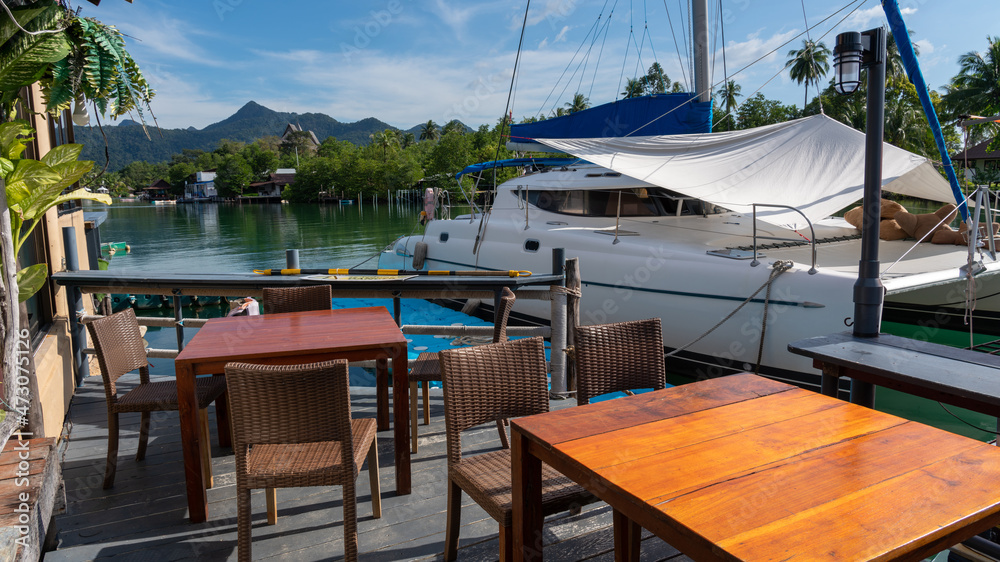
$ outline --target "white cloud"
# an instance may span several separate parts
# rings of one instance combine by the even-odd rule
[[[157,93],[150,104],[159,125],[164,128],[185,128],[192,126],[200,129],[210,124],[220,121],[238,110],[247,100],[240,102],[223,101],[206,92],[196,83],[190,82],[177,75],[165,71],[144,69],[146,78]]]
[[[544,49],[548,44],[548,38],[544,38],[539,44],[537,48],[539,50]]]
[[[921,39],[913,42],[919,51],[922,57],[924,55],[929,55],[935,52],[935,47],[929,40],[925,39]]]
[[[554,31],[557,28],[558,24],[573,15],[577,8],[578,0],[546,0],[541,8],[537,8],[529,12],[527,22],[527,26],[533,26],[543,21],[548,22],[552,27]],[[517,27],[520,27],[522,20],[518,18]]]
[[[562,42],[566,40],[566,36],[567,32],[572,28],[567,25],[562,28],[554,40],[554,42]]]
[[[125,36],[127,47],[134,56],[145,53],[155,60],[183,61],[216,67],[226,66],[226,62],[212,56],[209,51],[192,41],[193,37],[213,35],[194,27],[191,23],[170,17],[163,13],[156,14],[155,18],[146,12],[136,12],[131,18],[117,21],[117,27]]]

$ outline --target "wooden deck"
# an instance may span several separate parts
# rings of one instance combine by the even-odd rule
[[[105,399],[100,377],[90,376],[73,397],[64,437],[68,440],[62,468],[66,488],[67,510],[56,518],[58,549],[45,555],[45,561],[83,561],[113,557],[117,560],[236,560],[236,514],[234,460],[230,449],[218,449],[212,420],[214,488],[208,490],[211,518],[207,523],[189,524],[187,513],[177,412],[153,412],[148,452],[143,463],[134,461],[140,414],[121,415],[121,442],[115,488],[102,491],[107,439]],[[447,479],[442,395],[437,388],[431,392],[432,425],[419,427],[419,453],[413,456],[413,494],[400,497],[394,495],[392,431],[379,432],[383,518],[372,519],[366,469],[361,472],[357,485],[359,545],[362,560],[441,560],[444,540]],[[263,490],[253,492],[253,558],[296,561],[341,559],[343,555],[341,488],[278,489],[278,525],[266,525]],[[614,560],[611,508],[601,503],[587,506],[580,515],[559,514],[545,520],[545,554],[548,560]],[[459,559],[474,561],[498,559],[497,524],[465,495],[462,516]],[[685,562],[689,559],[645,531],[641,559]],[[488,425],[462,439],[467,448],[492,449],[500,446],[495,426]],[[375,417],[374,388],[352,388],[354,416]],[[552,401],[552,409],[576,406],[575,400]],[[138,375],[128,375],[119,381],[125,386],[138,383]]]

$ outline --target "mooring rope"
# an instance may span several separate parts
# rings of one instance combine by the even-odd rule
[[[665,357],[670,357],[688,348],[713,332],[733,317],[745,306],[752,301],[755,296],[762,290],[767,289],[767,294],[765,298],[764,320],[762,324],[762,332],[760,337],[761,345],[761,351],[759,351],[757,362],[757,371],[759,369],[766,326],[767,308],[771,286],[776,279],[783,273],[792,268],[794,262],[778,260],[773,264],[773,268],[767,281],[763,284],[728,315],[707,331],[692,341],[666,354]]]

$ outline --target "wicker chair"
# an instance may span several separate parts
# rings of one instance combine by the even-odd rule
[[[411,363],[408,377],[410,384],[411,447],[411,453],[418,453],[418,440],[417,436],[418,418],[417,410],[418,396],[418,385],[422,386],[423,408],[423,417],[424,425],[429,425],[430,421],[429,406],[429,391],[430,381],[442,381],[440,363],[436,352],[424,352],[419,355],[416,360]],[[514,293],[508,288],[504,287],[499,303],[494,315],[494,326],[493,343],[507,341],[506,331],[509,315],[515,299]],[[509,442],[504,426],[506,421],[498,421],[498,431],[505,448],[509,448]]]
[[[263,313],[268,314],[332,309],[332,290],[330,285],[316,285],[312,286],[273,288],[264,288],[262,297],[263,303]]]
[[[461,434],[464,430],[503,418],[537,414],[548,411],[549,401],[543,339],[538,337],[439,352],[444,384],[447,460],[449,480],[446,537],[444,559],[449,562],[456,558],[460,524],[461,494],[463,490],[500,524],[500,561],[513,560],[511,460],[510,450],[505,448],[470,456],[462,457]],[[542,465],[542,505],[536,507],[545,515],[573,509],[596,500],[591,494],[547,465]]]
[[[251,561],[251,529],[250,490],[256,488],[267,488],[268,523],[276,523],[274,488],[343,485],[345,560],[358,560],[355,481],[367,456],[374,518],[381,518],[381,510],[376,439],[376,423],[374,419],[352,419],[350,402],[347,360],[338,360],[311,364],[275,366],[231,363],[226,366],[226,377],[231,403],[236,461],[238,525],[238,560]]]
[[[575,360],[577,379],[577,399],[579,405],[588,404],[593,397],[608,393],[643,388],[663,389],[665,385],[665,372],[661,322],[659,318],[586,326],[576,326],[575,331]]]
[[[150,382],[147,355],[135,314],[131,307],[120,312],[91,322],[87,325],[100,367],[106,395],[108,419],[108,448],[105,475],[103,486],[106,490],[113,486],[116,473],[119,441],[119,413],[141,412],[139,441],[136,461],[143,461],[147,447],[151,411],[179,410],[175,381]],[[213,401],[224,404],[226,387],[224,378],[219,376],[197,378],[197,395],[201,418],[202,438],[202,464],[206,481],[211,486],[211,463],[207,415],[206,407]],[[121,376],[135,370],[139,371],[140,385],[120,396],[116,383]]]

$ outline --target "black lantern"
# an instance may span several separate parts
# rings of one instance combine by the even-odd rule
[[[860,32],[847,32],[838,35],[836,39],[836,45],[834,49],[834,65],[835,75],[834,88],[839,94],[848,95],[854,93],[860,85],[860,73],[863,55],[863,47]]]

